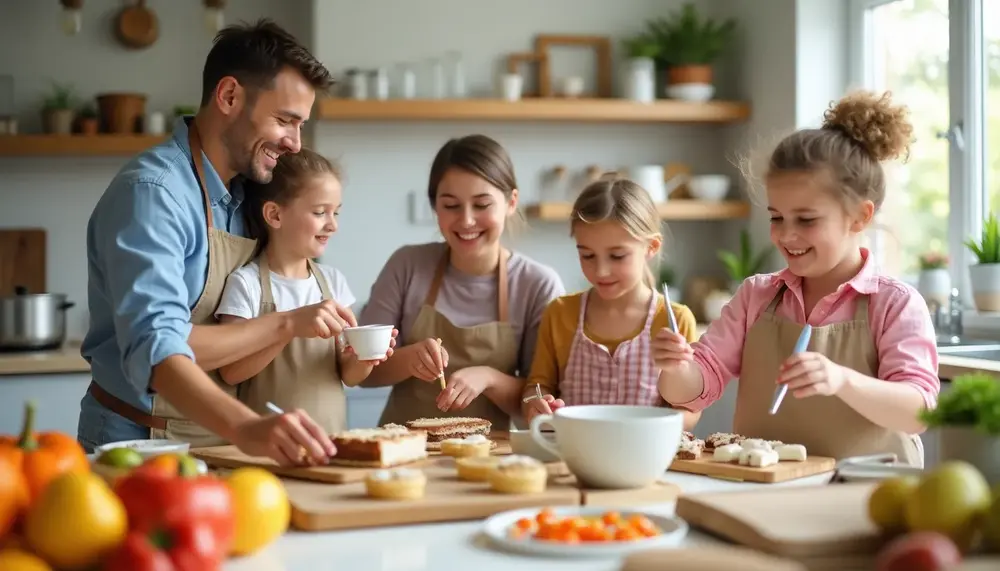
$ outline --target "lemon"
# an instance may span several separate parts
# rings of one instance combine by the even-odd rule
[[[234,470],[226,480],[232,495],[235,524],[235,531],[231,554],[240,556],[253,553],[270,544],[287,530],[290,522],[290,503],[282,483],[275,475],[263,469],[249,467]]]
[[[52,568],[43,560],[35,555],[19,549],[9,549],[0,552],[0,569],[7,571],[52,571]]]
[[[871,521],[884,532],[891,533],[900,533],[906,531],[906,524],[905,509],[907,500],[919,484],[919,480],[912,476],[902,476],[882,481],[871,493],[868,500],[868,514]]]
[[[981,519],[990,508],[991,496],[989,485],[982,474],[972,465],[965,461],[945,461],[923,477],[921,482],[907,500],[906,513],[907,527],[913,531],[935,531],[950,537],[963,551],[967,550],[975,538]]]

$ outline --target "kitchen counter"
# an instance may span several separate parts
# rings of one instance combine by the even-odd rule
[[[373,571],[466,571],[471,568],[480,571],[554,571],[571,569],[575,571],[619,571],[622,562],[615,558],[574,559],[546,558],[508,553],[495,548],[481,534],[482,520],[456,523],[400,526],[352,531],[326,532],[289,532],[265,550],[249,558],[233,560],[225,565],[225,571],[310,571],[317,568],[317,562],[326,561],[338,569]],[[662,479],[680,485],[683,494],[746,489],[758,487],[821,485],[829,481],[830,473],[777,484],[759,484],[730,481],[668,471]],[[684,547],[722,544],[721,540],[696,531],[690,531],[683,542]],[[672,516],[675,503],[649,505],[647,511]]]
[[[48,351],[20,352],[10,352],[0,353],[0,376],[63,373],[90,373],[90,367],[80,354],[80,342],[69,342],[59,349]]]
[[[974,372],[981,372],[995,375],[1000,379],[1000,361],[995,361],[963,357],[956,355],[939,355],[939,377],[946,379],[950,379],[962,374]]]

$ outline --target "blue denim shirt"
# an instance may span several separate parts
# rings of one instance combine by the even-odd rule
[[[82,344],[81,354],[90,364],[95,382],[108,392],[144,411],[151,411],[150,377],[152,368],[170,355],[194,356],[187,342],[191,329],[190,312],[201,294],[206,280],[208,256],[207,223],[203,197],[193,167],[185,117],[174,123],[172,138],[132,158],[113,179],[92,212],[87,229],[89,330]],[[243,190],[235,180],[229,192],[205,156],[206,183],[216,227],[238,235],[245,235],[241,205]],[[93,398],[84,398],[80,434],[97,430],[86,417]]]

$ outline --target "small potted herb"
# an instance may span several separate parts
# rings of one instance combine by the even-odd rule
[[[648,103],[656,100],[656,65],[655,58],[660,54],[660,46],[652,35],[647,33],[643,33],[623,40],[623,46],[627,55],[627,76],[625,82],[625,97],[630,100]]]
[[[970,237],[964,243],[969,250],[976,256],[978,263],[970,266],[970,278],[976,309],[985,312],[993,312],[1000,311],[1000,224],[995,213],[991,212],[984,221],[978,242]]]
[[[667,96],[698,101],[709,100],[714,93],[712,64],[718,59],[732,38],[736,27],[736,21],[732,19],[721,21],[700,15],[694,4],[689,2],[684,5],[681,10],[667,17],[653,20],[648,23],[649,34],[659,45],[658,63],[667,69]]]
[[[93,103],[86,103],[79,111],[77,117],[78,127],[81,134],[86,135],[94,135],[98,134],[99,128],[99,123],[97,110]]]
[[[936,408],[923,410],[920,414],[920,420],[930,428],[940,429],[940,460],[963,460],[976,466],[992,485],[1000,483],[1000,378],[984,373],[977,372],[958,376],[953,379],[950,387],[941,392]]]
[[[54,83],[51,92],[43,101],[42,112],[43,127],[45,132],[51,134],[71,134],[76,114],[74,107],[75,99],[73,86]]]
[[[951,281],[948,269],[949,258],[946,254],[935,251],[931,251],[918,256],[919,271],[917,290],[928,303],[934,302],[943,306],[948,304],[951,288]]]
[[[740,249],[736,252],[721,250],[716,253],[725,267],[730,283],[730,292],[734,293],[743,281],[750,276],[761,273],[773,252],[773,248],[767,247],[755,253],[752,248],[750,235],[748,229],[742,229],[740,236]]]

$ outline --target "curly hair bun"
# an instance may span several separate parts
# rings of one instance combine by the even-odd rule
[[[913,133],[913,127],[909,120],[909,111],[904,105],[893,105],[889,92],[878,95],[869,91],[860,91],[849,94],[830,106],[824,114],[823,128],[840,131],[862,145],[877,161],[882,162],[908,155]]]

